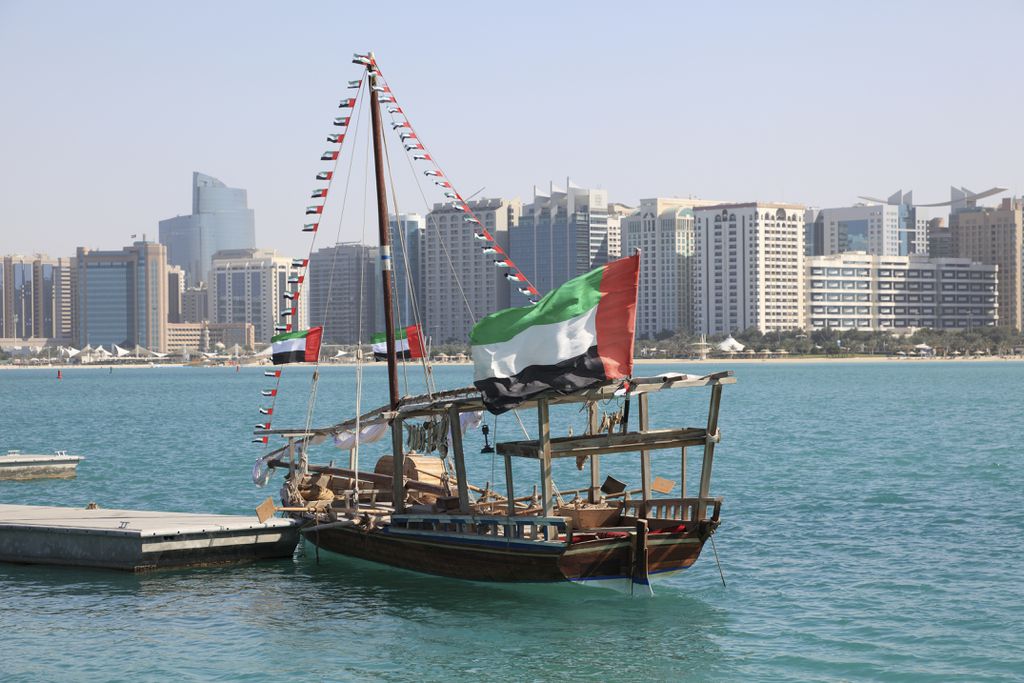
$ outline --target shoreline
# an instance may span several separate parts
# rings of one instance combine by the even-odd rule
[[[837,358],[818,356],[797,356],[779,358],[720,357],[703,359],[675,358],[634,358],[634,365],[655,365],[678,364],[711,365],[790,364],[845,364],[868,363],[965,363],[1024,362],[1024,356],[978,356],[944,357],[853,356]],[[0,364],[0,371],[35,370],[128,370],[195,367],[211,369],[233,369],[235,364],[213,365],[193,365],[181,363],[146,364],[42,364],[28,365]],[[473,366],[471,361],[453,362],[433,362],[433,366]],[[355,367],[355,363],[323,363],[321,367]],[[238,367],[273,367],[268,364],[243,363]],[[373,363],[367,363],[371,368]]]

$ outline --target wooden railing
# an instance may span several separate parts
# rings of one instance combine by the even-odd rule
[[[630,517],[663,520],[678,520],[682,522],[688,522],[708,520],[718,521],[723,497],[712,498],[666,498],[652,499],[645,502],[641,500],[634,499],[624,502],[623,514]],[[704,512],[702,519],[698,520],[698,510],[704,502]]]
[[[497,537],[519,540],[542,540],[555,538],[558,532],[565,533],[567,529],[567,519],[563,517],[516,516],[512,517],[502,515],[414,514],[392,516],[392,529],[400,531],[438,532]]]

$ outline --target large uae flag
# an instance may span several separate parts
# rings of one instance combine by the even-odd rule
[[[600,382],[628,377],[632,371],[636,305],[639,270],[639,254],[612,262],[567,282],[542,298],[536,305],[499,311],[486,317],[474,326],[470,337],[475,368],[474,385],[481,390],[486,408],[496,414],[509,410],[524,401],[547,391],[569,393]]]
[[[425,357],[425,351],[421,331],[419,325],[412,325],[400,330],[396,331],[395,347],[397,358],[411,359]],[[371,341],[375,360],[387,360],[386,333],[372,335]]]
[[[310,329],[280,334],[272,337],[272,361],[274,365],[301,362],[314,362],[318,360],[322,334],[322,327],[315,327]]]

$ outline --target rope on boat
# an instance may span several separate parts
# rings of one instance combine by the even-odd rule
[[[713,551],[715,558],[720,574],[720,576],[723,587],[726,587],[726,583],[724,575],[717,551],[714,539],[714,533],[712,530],[710,537],[712,544]]]

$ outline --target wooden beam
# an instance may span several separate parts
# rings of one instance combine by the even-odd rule
[[[699,501],[697,513],[697,520],[703,520],[706,509],[705,501],[709,496],[715,445],[713,438],[717,435],[722,386],[716,384],[712,388],[706,432],[709,436],[705,444],[698,495]]]
[[[588,499],[591,504],[595,504],[599,502],[601,494],[600,487],[600,455],[593,452],[590,456],[590,485],[588,495]],[[599,426],[598,411],[598,406],[596,402],[591,401],[587,403],[588,415],[588,435],[593,436],[597,434]]]
[[[508,512],[509,516],[515,516],[516,504],[514,490],[514,482],[512,466],[512,460],[510,455],[506,454],[504,457],[506,484],[508,504]]]
[[[650,451],[641,449],[640,454],[641,480],[642,498],[644,504],[644,516],[646,516],[647,505],[652,496],[651,491],[651,464]],[[649,395],[645,393],[639,396],[638,405],[638,426],[640,434],[645,434],[649,428]]]
[[[448,422],[452,440],[453,456],[456,470],[459,504],[459,508],[462,513],[467,514],[471,511],[470,508],[464,452],[459,410],[455,405],[448,409]]]
[[[551,458],[575,457],[584,455],[647,451],[666,449],[674,449],[684,446],[704,446],[706,434],[705,427],[694,428],[649,430],[645,433],[637,432],[602,434],[593,437],[587,436],[558,437],[550,440]],[[498,453],[503,455],[507,453],[517,457],[539,458],[540,444],[538,440],[499,442],[496,447]]]
[[[397,418],[391,422],[392,447],[393,455],[392,461],[393,465],[392,488],[393,496],[392,501],[396,513],[404,512],[405,486],[404,470],[405,459],[402,428],[403,422],[402,418]]]
[[[686,498],[687,478],[686,480],[687,472],[687,453],[686,446],[681,447],[681,492],[680,494],[682,498]]]
[[[539,456],[542,499],[542,515],[549,518],[553,514],[552,491],[551,448],[549,414],[548,401],[540,400],[537,405],[538,411]],[[549,536],[551,528],[545,527],[545,538]]]

